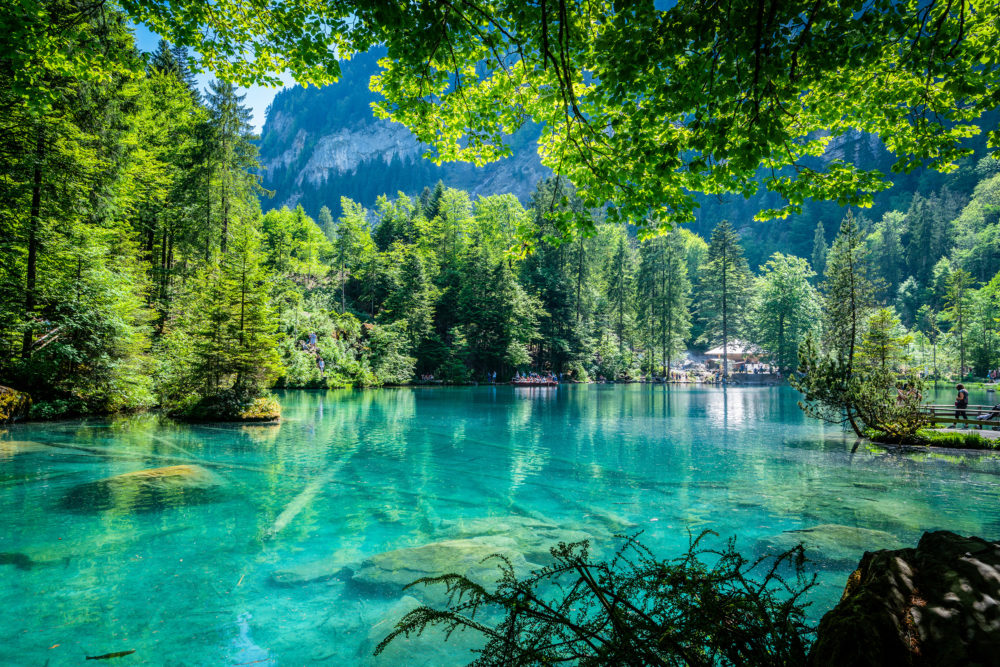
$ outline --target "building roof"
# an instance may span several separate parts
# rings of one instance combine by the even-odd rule
[[[740,358],[746,355],[758,355],[763,352],[758,346],[739,339],[733,339],[728,342],[726,354],[729,358]],[[711,358],[722,358],[723,354],[723,346],[718,346],[705,352],[705,356]]]

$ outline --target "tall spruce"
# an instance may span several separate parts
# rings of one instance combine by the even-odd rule
[[[209,86],[207,101],[210,116],[209,125],[215,188],[219,201],[219,252],[225,254],[234,215],[246,213],[235,209],[252,195],[261,191],[255,171],[258,167],[255,137],[252,131],[252,111],[244,105],[246,96],[238,94],[236,87],[231,83],[223,81],[212,81]]]
[[[605,271],[605,278],[607,286],[607,296],[612,308],[613,325],[618,342],[619,354],[623,351],[625,337],[626,323],[630,315],[633,304],[633,279],[634,265],[633,252],[624,229],[620,231],[613,255],[609,258]]]
[[[971,274],[963,269],[959,268],[951,272],[947,280],[946,312],[948,319],[952,322],[951,333],[957,338],[956,345],[959,355],[959,376],[964,376],[967,370],[966,361],[967,340],[966,335],[972,308],[971,307],[973,278]]]
[[[813,246],[811,258],[812,262],[812,267],[816,275],[821,275],[825,272],[828,250],[828,246],[826,240],[824,227],[822,221],[818,221],[814,233]]]
[[[734,337],[746,334],[752,279],[737,233],[728,221],[722,220],[713,230],[709,244],[707,259],[702,271],[700,315],[705,322],[704,337],[711,343],[721,344],[723,351],[723,374],[727,376],[729,370],[728,353],[729,345]]]

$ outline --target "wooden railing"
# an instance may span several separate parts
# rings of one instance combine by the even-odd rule
[[[932,424],[950,424],[959,423],[972,425],[996,427],[1000,425],[1000,409],[994,410],[993,405],[971,404],[963,409],[968,418],[955,417],[956,409],[955,405],[921,405],[921,411]]]

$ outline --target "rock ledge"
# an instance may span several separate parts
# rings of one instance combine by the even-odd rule
[[[925,533],[915,549],[887,550],[865,553],[856,571],[850,576],[841,601],[823,617],[809,660],[811,665],[850,665],[860,667],[888,665],[917,666],[1000,665],[1000,543],[989,542],[977,537],[962,537],[949,531]]]

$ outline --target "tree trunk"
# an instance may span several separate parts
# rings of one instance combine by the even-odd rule
[[[727,282],[728,276],[728,248],[723,245],[722,278],[722,314],[723,362],[723,381],[728,377],[728,286]]]
[[[32,195],[28,231],[28,250],[25,287],[25,310],[26,326],[22,341],[22,358],[26,359],[30,357],[33,336],[31,326],[31,321],[37,300],[36,295],[37,271],[38,237],[40,222],[41,190],[42,186],[42,162],[44,151],[44,138],[41,128],[37,128],[36,146],[32,185]]]

